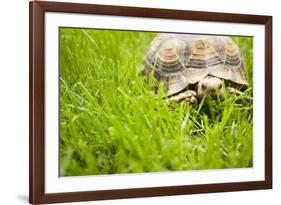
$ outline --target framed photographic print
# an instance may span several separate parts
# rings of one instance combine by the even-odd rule
[[[268,16],[145,8],[34,1],[30,5],[30,204],[48,203],[158,196],[263,189],[270,189],[272,184],[272,17]]]

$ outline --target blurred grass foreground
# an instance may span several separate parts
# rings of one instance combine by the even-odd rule
[[[252,51],[253,39],[249,37],[234,37],[235,42],[239,45],[244,56],[247,78],[250,86],[241,97],[230,96],[223,101],[215,102],[208,100],[196,106],[190,106],[186,104],[177,104],[172,107],[164,100],[152,93],[151,89],[143,77],[138,74],[144,66],[144,59],[150,43],[156,34],[149,32],[137,32],[60,28],[60,176],[71,176],[134,173],[216,169],[252,167],[253,161],[253,107],[252,102],[244,101],[243,97],[252,96]]]

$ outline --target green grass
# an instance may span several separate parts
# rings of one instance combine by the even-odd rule
[[[139,73],[144,66],[144,57],[151,41],[156,33],[140,32],[106,31],[60,28],[60,176],[90,175],[170,171],[232,168],[251,167],[253,158],[253,109],[252,102],[245,99],[252,96],[252,38],[235,37],[234,39],[240,46],[244,55],[249,87],[241,97],[226,96],[225,100],[217,101],[206,99],[196,106],[190,106],[184,103],[178,104],[169,103],[151,92],[151,87]]]

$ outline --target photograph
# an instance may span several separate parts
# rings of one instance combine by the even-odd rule
[[[253,55],[254,36],[222,35],[191,33],[177,33],[85,28],[60,27],[58,31],[59,39],[59,177],[97,175],[132,174],[163,172],[180,172],[185,171],[253,168]]]
[[[272,189],[272,16],[247,13],[226,13],[207,11],[182,10],[154,8],[59,2],[32,1],[29,5],[29,117],[29,201],[34,204],[117,199],[211,193],[267,189]]]

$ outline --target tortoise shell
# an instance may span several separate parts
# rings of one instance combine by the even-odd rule
[[[146,65],[146,74],[150,74],[153,70],[156,79],[166,85],[168,96],[179,92],[184,89],[190,84],[195,84],[209,75],[231,81],[237,84],[247,85],[245,74],[243,58],[239,48],[233,40],[230,37],[216,36],[187,35],[183,34],[158,34],[153,41],[147,54],[145,63]]]

